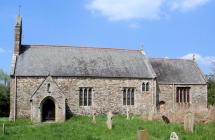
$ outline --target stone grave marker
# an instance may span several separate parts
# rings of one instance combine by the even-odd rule
[[[172,132],[170,135],[170,140],[179,140],[179,138],[176,133],[177,132]]]
[[[92,117],[92,123],[95,124],[96,124],[96,114],[97,113],[93,112]]]
[[[107,123],[107,128],[111,130],[112,128],[112,119],[113,115],[112,112],[108,112],[107,116],[107,120],[106,125]]]
[[[148,116],[148,118],[147,119],[151,121],[152,120],[153,120],[154,111],[153,113],[153,111],[149,111]]]
[[[156,106],[152,105],[151,110],[149,110],[148,114],[147,119],[151,121],[151,119],[152,121],[155,113]]]
[[[192,112],[187,112],[184,118],[184,130],[187,132],[193,132],[194,128],[194,116]]]
[[[147,130],[145,129],[139,129],[137,132],[137,140],[149,140],[149,135]]]
[[[127,120],[130,120],[130,115],[129,108],[127,108],[126,112],[127,116]]]
[[[5,125],[4,122],[2,127],[4,128],[2,128],[3,132],[3,136],[5,133]]]

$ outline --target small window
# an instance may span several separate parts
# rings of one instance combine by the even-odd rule
[[[82,87],[81,89],[80,87],[79,93],[80,91],[79,96],[79,105],[82,106],[91,106],[92,104],[92,88],[88,88]]]
[[[134,105],[134,88],[129,88],[125,87],[127,88],[123,88],[123,105]]]
[[[88,94],[87,93],[87,89],[84,89],[84,106],[87,106],[87,101],[88,97],[87,99]]]
[[[176,102],[179,103],[189,103],[190,101],[190,87],[177,87],[176,94]]]
[[[145,91],[146,87],[146,84],[144,82],[142,85],[142,91]]]
[[[88,92],[88,106],[91,106],[92,102],[92,89],[90,88]]]
[[[124,105],[128,104],[126,102],[126,89],[124,87],[123,92],[123,105]]]
[[[142,91],[149,91],[150,87],[150,86],[149,82],[145,83],[145,81],[142,85]]]
[[[48,83],[47,86],[47,92],[50,93],[51,93],[50,88],[50,83]]]
[[[131,105],[134,105],[134,87],[131,92]]]
[[[83,104],[83,90],[84,89],[80,88],[79,99],[79,105],[82,106]]]
[[[148,81],[146,84],[146,91],[149,91],[150,86]]]

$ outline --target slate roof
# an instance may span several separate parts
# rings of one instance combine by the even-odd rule
[[[46,76],[50,74],[52,76],[79,76],[102,77],[114,77],[137,78],[155,78],[156,76],[147,58],[138,50],[115,49],[105,48],[76,47],[60,46],[54,46],[32,45],[21,45],[21,52],[17,59],[16,67],[15,72],[17,76]],[[10,74],[13,75],[13,73]]]
[[[150,61],[153,68],[157,76],[157,79],[159,83],[168,84],[178,83],[179,84],[206,84],[207,82],[204,75],[203,74],[197,65],[195,61],[191,60],[181,59],[164,59],[166,58],[160,59],[152,59],[151,57]]]

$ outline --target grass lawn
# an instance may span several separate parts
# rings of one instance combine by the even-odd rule
[[[195,131],[193,134],[189,133],[185,133],[183,130],[183,125],[177,124],[164,124],[163,122],[153,121],[145,121],[136,117],[132,120],[126,120],[126,116],[113,116],[113,130],[108,130],[106,126],[106,116],[101,116],[97,117],[97,124],[91,124],[91,118],[87,117],[80,116],[76,116],[68,120],[64,123],[51,123],[33,124],[28,120],[21,119],[14,122],[10,122],[5,118],[0,118],[0,140],[65,140],[125,140],[136,140],[137,131],[139,127],[146,128],[148,131],[150,136],[150,140],[169,140],[169,136],[172,131],[176,132],[181,140],[215,140],[215,123],[211,123],[206,125],[204,124],[199,124],[195,126]],[[6,133],[3,137],[2,130],[2,124],[5,123],[6,129]]]

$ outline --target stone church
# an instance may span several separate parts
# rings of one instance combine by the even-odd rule
[[[15,31],[15,42],[13,56],[11,65],[10,98],[10,119],[23,118],[29,118],[34,122],[54,121],[58,122],[62,122],[68,117],[74,114],[81,115],[89,115],[95,112],[98,114],[106,114],[109,110],[116,114],[126,114],[127,108],[132,114],[141,115],[150,112],[159,112],[160,105],[165,105],[165,109],[176,112],[182,108],[188,110],[191,106],[195,108],[207,108],[207,82],[203,74],[194,60],[174,59],[169,59],[163,58],[159,59],[149,58],[144,55],[143,50],[135,50],[108,48],[97,48],[87,47],[65,46],[35,45],[22,44],[22,19],[19,15],[16,20]]]

